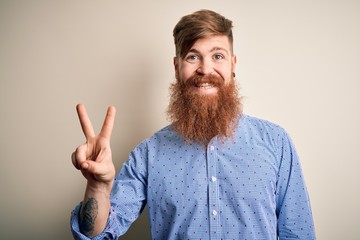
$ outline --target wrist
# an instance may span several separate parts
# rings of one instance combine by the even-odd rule
[[[100,193],[106,195],[109,199],[113,184],[114,180],[107,182],[87,181],[86,191],[89,193],[87,194],[96,195]]]

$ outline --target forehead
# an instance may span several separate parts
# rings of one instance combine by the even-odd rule
[[[212,36],[204,38],[198,39],[193,45],[190,49],[189,52],[194,52],[207,53],[212,52],[216,50],[220,50],[224,51],[229,54],[231,54],[231,47],[229,39],[227,36],[223,36],[217,35],[216,36]]]

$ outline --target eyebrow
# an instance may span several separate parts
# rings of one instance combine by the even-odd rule
[[[225,54],[229,54],[228,50],[225,49],[225,48],[214,46],[216,47],[214,47],[209,51],[212,52],[219,51],[223,51],[227,53]],[[192,48],[193,49],[190,49],[188,53],[199,53],[201,52],[196,49]]]

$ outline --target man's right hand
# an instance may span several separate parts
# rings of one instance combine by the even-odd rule
[[[96,135],[90,120],[86,112],[84,105],[78,104],[76,108],[82,129],[86,139],[86,142],[78,147],[72,155],[72,161],[74,166],[81,171],[84,176],[88,181],[88,186],[95,189],[104,187],[111,188],[115,175],[115,168],[112,159],[112,155],[110,145],[110,140],[114,123],[116,112],[115,107],[111,106],[109,107],[100,133]]]

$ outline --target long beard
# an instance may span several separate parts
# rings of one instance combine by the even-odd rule
[[[233,133],[233,129],[242,113],[242,107],[240,99],[238,95],[238,90],[233,79],[228,83],[225,84],[223,79],[209,75],[196,75],[185,81],[178,80],[170,86],[170,91],[171,95],[170,102],[167,113],[170,121],[174,130],[184,138],[186,142],[194,141],[202,144],[207,145],[213,137],[217,136],[222,137],[231,137]],[[213,94],[204,94],[194,93],[193,87],[201,83],[209,83],[218,88],[217,92]]]

